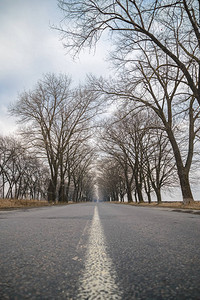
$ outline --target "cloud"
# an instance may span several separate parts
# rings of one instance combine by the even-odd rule
[[[75,63],[70,56],[66,54],[66,50],[63,48],[62,43],[59,39],[59,32],[50,28],[50,24],[58,25],[62,17],[61,12],[58,8],[56,0],[36,0],[32,1],[22,0],[1,0],[0,21],[1,32],[0,41],[0,125],[6,117],[6,113],[4,108],[17,99],[17,93],[26,89],[31,89],[38,80],[42,77],[44,73],[52,72],[59,73],[68,73],[76,82],[83,81],[87,73],[93,73],[97,75],[102,75],[107,67],[104,61],[105,53],[105,48],[101,43],[94,56],[84,51]],[[8,122],[12,127],[12,122],[8,118]]]

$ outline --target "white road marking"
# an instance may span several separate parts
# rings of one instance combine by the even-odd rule
[[[106,252],[106,246],[105,239],[102,226],[101,225],[97,206],[95,206],[94,214],[90,233],[89,242],[86,256],[85,269],[83,276],[80,280],[80,287],[78,291],[77,299],[91,299],[89,300],[96,299],[94,300],[101,299],[115,300],[122,299],[121,293],[118,286],[116,282],[117,276],[116,272],[111,259]]]

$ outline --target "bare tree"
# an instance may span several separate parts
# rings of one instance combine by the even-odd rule
[[[149,204],[151,201],[150,196],[151,186],[156,194],[158,204],[161,203],[162,199],[161,194],[161,188],[172,187],[176,184],[178,179],[177,176],[177,171],[172,149],[169,140],[164,131],[162,131],[156,127],[152,130],[146,130],[145,136],[146,144],[147,145],[143,145],[144,161],[143,167],[145,188],[147,193]]]
[[[120,82],[114,83],[106,83],[101,80],[92,79],[92,87],[94,88],[96,82],[96,89],[100,94],[104,93],[108,98],[121,99],[125,102],[129,101],[133,101],[133,105],[130,110],[146,108],[150,109],[158,116],[161,121],[160,129],[166,132],[172,147],[176,161],[177,169],[179,177],[184,203],[189,203],[193,201],[193,197],[190,185],[189,176],[194,152],[195,138],[199,131],[199,107],[184,80],[184,78],[179,69],[171,66],[167,57],[160,54],[155,47],[153,51],[148,52],[141,48],[142,52],[140,59],[136,62],[132,63],[121,78]]]
[[[21,198],[30,199],[46,199],[46,188],[47,180],[49,175],[47,171],[40,160],[38,160],[35,156],[31,155],[27,149],[23,146],[21,142],[12,137],[0,137],[0,168],[1,190],[1,198],[13,198],[17,199]]]
[[[49,182],[48,193],[48,197],[49,201],[55,201],[59,167],[59,160],[61,139],[63,130],[62,118],[60,118],[64,109],[64,105],[66,101],[70,101],[71,95],[69,95],[70,91],[70,86],[71,80],[65,76],[61,76],[58,78],[54,75],[49,74],[44,76],[43,80],[39,81],[33,91],[25,92],[20,95],[18,100],[11,109],[11,113],[17,116],[23,125],[22,131],[24,139],[33,147],[39,151],[39,155],[44,157],[47,159],[50,170],[51,177]],[[61,127],[61,133],[59,130]]]
[[[157,201],[161,203],[161,188],[168,187],[174,182],[177,177],[175,163],[171,147],[168,139],[164,131],[160,129],[160,123],[155,114],[150,113],[150,115],[143,112],[135,112],[130,113],[130,109],[120,107],[120,112],[116,113],[114,117],[112,116],[110,121],[104,127],[104,133],[101,137],[103,140],[103,145],[102,149],[111,156],[113,160],[117,161],[122,167],[124,179],[126,184],[128,201],[132,202],[132,195],[133,187],[135,190],[135,197],[140,203],[144,201],[143,196],[144,189],[147,194],[149,203],[151,200],[150,193],[154,190],[157,196]]]
[[[12,114],[17,116],[23,125],[22,132],[23,136],[30,146],[37,150],[38,156],[42,157],[46,159],[50,170],[50,177],[48,189],[48,201],[56,201],[58,189],[59,189],[59,201],[64,201],[64,189],[65,171],[64,166],[69,143],[79,132],[85,132],[89,131],[90,121],[96,114],[98,106],[95,101],[94,95],[82,88],[72,89],[70,78],[64,75],[56,76],[53,74],[46,74],[43,79],[39,81],[33,91],[22,93],[17,101],[10,110]],[[58,182],[60,176],[60,188],[58,188]]]
[[[110,32],[117,49],[116,53],[121,53],[123,57],[129,56],[142,45],[146,42],[150,45],[154,45],[169,58],[173,65],[180,69],[180,72],[184,75],[194,97],[200,105],[200,59],[199,55],[200,51],[200,28],[199,13],[200,5],[198,0],[193,0],[189,1],[183,0],[179,1],[171,0],[145,0],[141,1],[123,0],[108,0],[104,1],[100,0],[86,0],[76,1],[58,0],[59,5],[64,14],[63,25],[60,29],[63,34],[63,38],[65,42],[65,47],[72,49],[78,52],[84,47],[93,47],[101,37],[104,31]],[[188,66],[191,63],[196,66],[197,78]]]

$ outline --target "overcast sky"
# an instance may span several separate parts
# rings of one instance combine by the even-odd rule
[[[91,73],[98,75],[108,74],[108,67],[105,61],[106,53],[106,47],[100,46],[97,49],[95,55],[93,53],[89,54],[88,51],[83,54],[74,62],[72,58],[68,55],[63,47],[59,34],[56,30],[51,29],[51,25],[58,25],[62,17],[62,13],[57,6],[57,0],[0,0],[0,26],[1,30],[0,37],[0,134],[8,134],[12,132],[15,125],[14,118],[9,117],[7,113],[7,109],[10,103],[16,101],[18,93],[32,88],[37,81],[47,72],[64,73],[71,75],[75,82],[84,82],[86,74]]]

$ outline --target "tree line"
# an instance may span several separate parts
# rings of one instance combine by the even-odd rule
[[[42,162],[31,153],[28,150],[25,146],[14,137],[2,137],[1,135],[0,140],[0,198],[13,198],[18,199],[22,198],[31,199],[46,199],[46,188],[48,180],[48,170],[42,163]]]
[[[176,164],[177,172],[184,203],[189,203],[194,200],[191,187],[190,176],[194,155],[199,152],[199,146],[200,82],[200,2],[196,0],[187,1],[183,0],[178,1],[170,0],[145,0],[141,1],[123,0],[109,0],[105,1],[93,0],[84,0],[76,1],[58,0],[59,5],[65,16],[63,20],[61,30],[65,47],[76,54],[86,47],[92,48],[103,35],[111,40],[110,61],[116,70],[115,79],[101,79],[91,78],[92,82],[91,89],[106,99],[118,102],[130,103],[130,111],[151,110],[160,120],[159,128],[168,139],[172,149]]]
[[[65,75],[46,74],[36,85],[32,91],[22,93],[10,109],[11,114],[17,116],[21,125],[20,130],[21,141],[11,137],[1,138],[1,184],[2,197],[13,198],[47,199],[49,202],[90,201],[98,195],[102,200],[123,201],[127,197],[128,202],[144,202],[145,196],[151,204],[153,192],[159,204],[162,200],[161,190],[178,185],[177,176],[177,165],[174,156],[173,148],[162,121],[154,111],[149,108],[145,110],[129,101],[126,103],[122,100],[119,105],[107,118],[97,117],[102,111],[102,106],[113,98],[113,94],[102,93],[103,85],[108,84],[103,80],[90,77],[88,83],[83,87],[71,87],[71,79]],[[186,132],[187,126],[182,128],[183,119],[180,114],[173,131],[180,152],[187,160],[188,154],[186,147],[188,140]],[[94,142],[95,138],[99,143]]]
[[[92,121],[98,109],[98,104],[91,93],[84,88],[72,88],[69,76],[64,75],[46,74],[36,85],[31,91],[21,93],[18,100],[14,103],[10,109],[10,113],[18,117],[18,120],[21,125],[20,130],[21,140],[29,153],[33,153],[33,157],[42,163],[39,167],[40,173],[46,173],[46,178],[43,196],[50,202],[89,201],[93,196],[93,180],[91,171],[93,158],[95,154],[93,149],[90,144],[93,126]],[[4,180],[3,189],[8,189],[8,193],[1,196],[14,197],[18,198],[26,196],[22,193],[12,195]],[[17,159],[23,164],[24,158],[20,156],[17,146],[12,150],[17,153]],[[31,174],[41,183],[40,179],[32,169]],[[44,165],[47,171],[43,170],[42,165]],[[17,176],[15,170],[12,171]],[[25,178],[28,174],[24,173]],[[33,164],[34,168],[37,165]]]
[[[100,131],[101,141],[100,149],[105,153],[100,164],[99,173],[100,175],[98,180],[101,187],[101,192],[104,199],[107,197],[113,201],[123,201],[126,194],[128,202],[133,202],[133,194],[134,196],[134,201],[140,203],[144,202],[144,194],[150,204],[152,200],[152,191],[155,195],[158,203],[162,202],[161,190],[178,185],[177,178],[177,172],[176,165],[171,147],[168,139],[166,135],[159,127],[159,122],[155,114],[142,112],[135,112],[131,114],[129,110],[127,115],[127,108],[124,110],[117,111],[114,116],[103,125]]]

